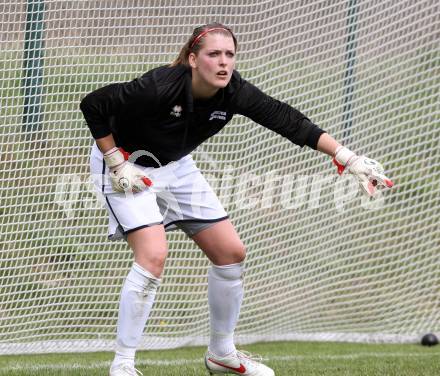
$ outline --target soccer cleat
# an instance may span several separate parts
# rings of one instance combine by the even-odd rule
[[[116,366],[111,366],[109,374],[109,376],[142,376],[144,375],[131,364],[127,363],[123,363]]]
[[[205,365],[210,375],[219,374],[231,374],[249,376],[275,376],[274,371],[268,367],[261,363],[261,357],[252,357],[250,354],[239,351],[226,357],[219,357],[208,351],[205,356]]]

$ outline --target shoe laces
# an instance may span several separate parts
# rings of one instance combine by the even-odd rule
[[[139,376],[143,376],[142,372],[135,368],[134,367],[135,375]]]
[[[242,350],[238,351],[237,349],[237,356],[242,359],[255,362],[261,363],[263,359],[261,355],[255,354],[251,354],[250,352]]]
[[[135,368],[127,365],[125,365],[121,367],[122,370],[127,372],[127,375],[132,376],[143,376],[142,372]]]

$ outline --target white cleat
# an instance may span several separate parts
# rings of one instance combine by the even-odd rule
[[[109,376],[142,376],[144,375],[131,364],[127,363],[123,363],[116,366],[111,366],[109,374]]]
[[[274,371],[265,365],[261,363],[261,357],[252,357],[250,354],[239,351],[228,356],[224,357],[219,357],[208,351],[205,356],[205,365],[210,375],[219,374],[231,374],[249,376],[275,376]]]

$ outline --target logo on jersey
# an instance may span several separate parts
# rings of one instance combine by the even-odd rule
[[[227,113],[223,111],[216,111],[212,112],[209,119],[210,121],[214,119],[225,120],[226,120],[226,117]]]
[[[182,107],[180,105],[176,105],[172,108],[172,112],[171,110],[170,115],[174,116],[178,118],[182,115]]]

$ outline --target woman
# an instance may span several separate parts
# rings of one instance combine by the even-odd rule
[[[117,328],[117,343],[116,354],[110,370],[110,376],[134,375],[140,372],[134,368],[135,352],[154,301],[167,254],[165,230],[180,228],[188,234],[212,262],[208,275],[208,299],[210,310],[210,342],[205,358],[206,367],[211,374],[234,374],[258,376],[275,375],[272,369],[238,351],[234,346],[233,337],[243,297],[242,277],[245,248],[221,204],[196,166],[189,153],[204,141],[224,127],[235,114],[241,114],[276,132],[302,147],[306,145],[334,157],[340,173],[346,168],[358,178],[367,195],[375,196],[377,187],[391,187],[392,183],[383,174],[383,170],[377,162],[354,154],[312,123],[299,111],[266,95],[244,79],[234,70],[237,41],[231,30],[223,25],[215,23],[196,28],[176,60],[169,66],[159,67],[130,82],[106,86],[87,95],[81,102],[81,108],[96,143],[93,147],[91,157],[91,174],[104,174],[97,187],[105,196],[109,217],[109,234],[112,239],[125,238],[134,253],[134,262],[122,288]]]

